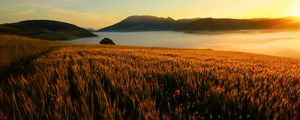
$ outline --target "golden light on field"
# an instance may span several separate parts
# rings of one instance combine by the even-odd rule
[[[0,103],[6,105],[0,111],[0,117],[9,119],[18,118],[23,119],[46,118],[61,119],[65,118],[82,119],[121,119],[126,117],[134,119],[160,119],[162,115],[166,119],[186,117],[197,119],[227,119],[231,118],[260,119],[299,119],[300,107],[299,95],[300,91],[300,61],[295,59],[276,57],[245,53],[210,50],[171,49],[92,45],[69,45],[65,44],[64,47],[58,47],[49,52],[34,59],[31,64],[18,66],[25,72],[21,74],[6,74],[0,85]],[[35,43],[34,40],[8,36],[3,36],[0,41],[4,39],[22,40],[39,46],[40,42]],[[4,44],[17,44],[16,41]]]

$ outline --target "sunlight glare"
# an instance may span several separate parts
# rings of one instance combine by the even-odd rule
[[[291,7],[289,11],[288,12],[289,15],[294,16],[300,17],[300,10],[299,6],[295,6],[297,7]]]

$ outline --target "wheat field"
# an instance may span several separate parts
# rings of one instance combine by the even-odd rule
[[[13,71],[1,79],[0,98],[0,119],[118,119],[145,119],[149,120],[156,119],[275,119],[300,119],[300,60],[245,53],[210,50],[175,49],[152,48],[90,45],[60,47],[34,58],[30,62],[19,67],[19,71]]]

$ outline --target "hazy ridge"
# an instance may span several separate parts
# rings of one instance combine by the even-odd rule
[[[114,31],[118,32],[135,31],[202,31],[206,30],[210,31],[229,30],[257,30],[266,29],[287,30],[298,30],[300,27],[300,23],[299,18],[295,17],[275,18],[266,18],[244,19],[220,18],[203,18],[183,19],[175,20],[170,17],[166,18],[151,16],[130,16],[116,24],[97,30],[100,31],[108,31],[112,32]]]

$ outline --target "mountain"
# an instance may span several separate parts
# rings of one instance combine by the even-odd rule
[[[202,18],[192,18],[190,19],[179,19],[175,22],[178,24],[181,24],[181,28],[183,24],[184,25],[185,25],[194,21],[197,20],[198,20]]]
[[[97,31],[165,31],[172,30],[176,29],[184,24],[184,21],[181,23],[180,24],[176,21],[170,17],[166,18],[151,16],[130,16],[120,22],[111,26],[106,27],[99,30]]]
[[[123,32],[138,31],[205,31],[210,30],[208,31],[231,30],[250,30],[271,29],[284,30],[289,29],[298,30],[300,27],[300,18],[295,17],[277,18],[266,18],[244,19],[238,19],[224,18],[220,19],[212,18],[203,18],[183,19],[175,20],[171,18],[164,18],[152,16],[131,16],[118,23],[108,27],[98,30],[99,31],[114,31],[118,32],[123,31]]]
[[[96,29],[92,28],[83,28],[88,31],[93,32],[98,31]]]
[[[176,30],[188,31],[192,31],[211,30],[248,30],[267,29],[281,29],[279,30],[291,29],[295,30],[300,28],[300,22],[299,18],[292,17],[289,17],[285,18],[280,18],[272,19],[268,18],[248,19],[222,19],[206,18],[200,19],[193,21],[178,29]]]
[[[17,23],[3,24],[0,25],[0,34],[18,35],[36,38],[51,40],[66,40],[80,38],[85,37],[89,37],[98,36],[86,30],[75,25],[63,22],[48,20],[29,20],[27,21],[22,21]]]

